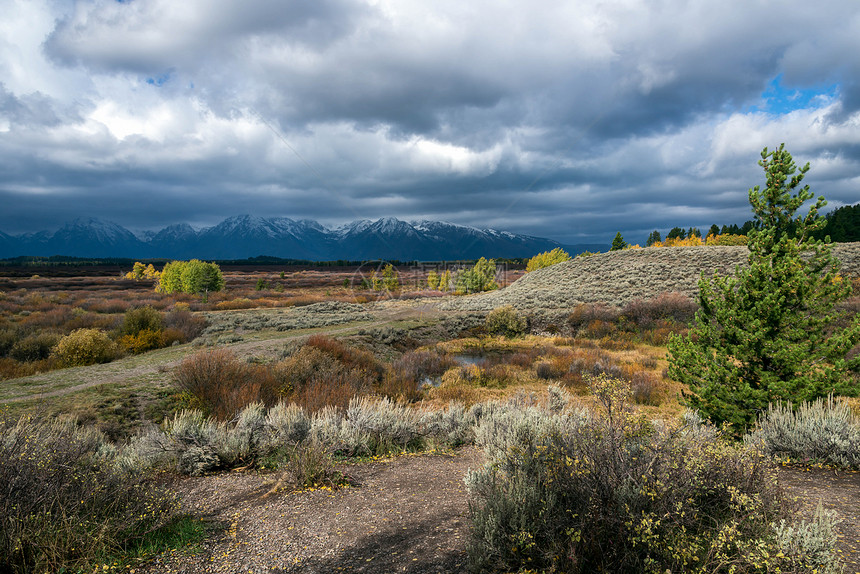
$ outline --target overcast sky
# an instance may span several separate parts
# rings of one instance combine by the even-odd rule
[[[650,230],[742,222],[751,217],[746,190],[765,180],[757,161],[762,148],[784,143],[799,163],[812,163],[806,181],[834,207],[860,202],[860,4],[855,0],[593,0],[528,2],[499,0],[124,0],[0,0],[0,230],[12,234],[55,228],[78,216],[95,216],[141,231],[184,221],[201,228],[237,214],[314,219],[331,226],[362,218],[434,219],[548,237],[567,243],[609,241],[619,229],[628,241],[643,243]]]

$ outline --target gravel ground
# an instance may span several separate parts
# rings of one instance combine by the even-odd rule
[[[174,486],[191,512],[224,527],[192,552],[173,552],[162,555],[137,572],[162,573],[304,573],[359,572],[371,574],[461,572],[465,570],[465,547],[468,534],[467,499],[463,478],[469,468],[478,468],[482,463],[481,452],[474,448],[464,448],[453,454],[410,455],[342,468],[358,485],[332,491],[328,489],[299,492],[282,492],[266,497],[273,478],[250,473],[222,473],[203,477],[178,479]]]
[[[504,290],[464,297],[453,298],[440,303],[440,309],[448,311],[488,311],[503,305],[511,305],[522,310],[540,310],[569,309],[581,303],[602,302],[621,307],[637,298],[649,299],[663,293],[680,292],[692,297],[697,294],[700,274],[731,274],[738,265],[747,265],[747,247],[710,246],[706,247],[687,247],[636,249],[597,254],[589,257],[581,257],[527,274]],[[843,274],[852,277],[860,277],[860,243],[836,244],[833,252],[841,261]]]
[[[178,479],[174,486],[192,513],[222,527],[194,551],[165,553],[135,572],[158,573],[249,573],[253,574],[350,572],[372,574],[403,572],[414,574],[460,573],[466,571],[466,543],[469,536],[468,503],[463,479],[468,469],[482,465],[482,453],[476,448],[463,448],[453,454],[412,455],[342,467],[358,484],[350,488],[280,493],[266,497],[272,482],[271,476],[234,472]],[[819,501],[838,517],[839,552],[846,563],[846,574],[860,574],[860,473],[817,468],[780,467],[779,480],[789,495],[800,499],[800,518],[811,518]]]

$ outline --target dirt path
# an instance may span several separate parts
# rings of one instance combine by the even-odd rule
[[[163,372],[173,368],[189,355],[197,350],[188,344],[179,349],[174,348],[154,351],[149,353],[105,364],[54,371],[21,379],[12,379],[1,383],[10,386],[14,385],[29,389],[30,393],[0,399],[1,404],[63,396],[96,386],[108,384],[120,384],[163,376]],[[306,337],[310,334],[304,331],[296,334],[280,334],[275,338],[240,342],[224,345],[240,356],[251,356],[279,350],[286,341]],[[316,329],[313,333],[330,334],[341,334],[360,328],[354,323]],[[84,382],[63,387],[61,382],[71,377],[77,377]],[[400,319],[388,319],[373,324],[377,326],[384,326]],[[55,389],[47,392],[41,389]],[[365,321],[359,325],[367,325]]]
[[[860,574],[860,471],[837,471],[830,469],[791,467],[782,467],[780,471],[780,481],[790,495],[798,498],[801,505],[801,512],[806,516],[812,516],[820,500],[824,508],[834,512],[840,522],[836,527],[841,555],[846,563],[845,574]]]
[[[465,543],[468,535],[467,500],[463,479],[468,469],[481,466],[481,454],[476,448],[466,448],[454,454],[409,455],[372,463],[350,466],[343,469],[360,485],[334,491],[326,490],[276,495],[262,499],[269,488],[268,479],[254,474],[227,473],[201,478],[182,479],[178,485],[182,498],[193,512],[225,526],[227,530],[206,541],[196,554],[172,553],[158,558],[143,571],[154,573],[171,572],[204,573],[214,572],[299,573],[360,572],[369,574],[461,572],[465,570]]]

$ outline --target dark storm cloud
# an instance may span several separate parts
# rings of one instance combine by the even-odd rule
[[[202,227],[239,213],[311,218],[333,225],[359,218],[431,218],[551,237],[566,242],[607,241],[620,229],[631,242],[641,242],[650,230],[740,222],[748,218],[747,189],[762,180],[757,162],[761,148],[785,142],[799,163],[812,162],[809,182],[835,206],[857,202],[860,167],[860,59],[860,11],[852,0],[830,0],[816,5],[693,1],[545,2],[539,10],[522,1],[439,2],[328,0],[318,2],[163,0],[53,2],[11,0],[0,32],[0,203],[0,231],[19,232],[50,228],[79,215],[95,215],[137,229],[154,229],[183,220]],[[805,95],[795,106],[794,90]]]

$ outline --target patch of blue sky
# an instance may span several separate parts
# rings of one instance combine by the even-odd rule
[[[169,71],[154,77],[150,77],[146,79],[146,83],[152,85],[156,87],[160,87],[170,80],[172,73]]]
[[[776,115],[783,115],[797,110],[808,109],[816,109],[827,105],[837,99],[839,92],[839,83],[827,85],[823,84],[800,88],[796,87],[787,87],[782,85],[782,74],[775,77],[761,94],[759,102],[748,107],[745,112],[763,112]]]

